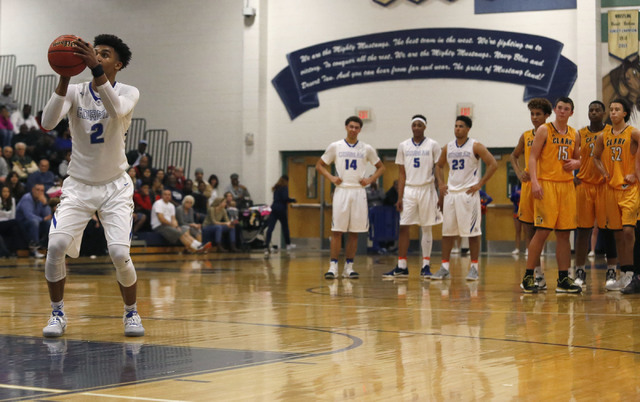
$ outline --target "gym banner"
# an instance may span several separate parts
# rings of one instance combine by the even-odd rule
[[[289,53],[287,57],[289,65],[276,75],[272,82],[292,120],[308,110],[319,106],[318,92],[348,85],[393,80],[449,78],[498,81],[525,86],[524,100],[539,96],[553,100],[559,96],[565,96],[569,94],[577,77],[577,66],[561,54],[563,43],[546,37],[512,32],[456,28],[422,29],[394,31],[349,38],[319,44]]]
[[[610,10],[608,13],[608,47],[610,55],[620,60],[624,60],[628,56],[638,53],[638,9],[633,10]]]

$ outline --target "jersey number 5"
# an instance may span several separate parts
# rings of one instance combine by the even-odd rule
[[[346,159],[345,162],[345,170],[349,170],[350,168],[354,170],[357,170],[357,160],[352,160]]]
[[[103,126],[101,123],[97,123],[91,127],[90,141],[92,145],[93,144],[104,143],[103,130]]]

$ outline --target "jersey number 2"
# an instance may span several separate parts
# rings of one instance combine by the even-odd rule
[[[90,136],[91,144],[93,144],[104,143],[103,130],[103,126],[101,123],[97,123],[91,127],[91,132]]]

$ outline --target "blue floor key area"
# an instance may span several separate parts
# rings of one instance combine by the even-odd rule
[[[0,384],[5,386],[0,388],[0,400],[18,400],[68,394],[106,388],[127,384],[170,379],[194,374],[212,372],[294,359],[302,355],[291,353],[150,345],[135,343],[118,343],[69,340],[63,338],[53,339],[0,335],[0,352],[2,363],[0,367]]]

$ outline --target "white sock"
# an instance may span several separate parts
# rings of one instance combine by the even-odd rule
[[[423,257],[423,262],[422,266],[424,267],[425,266],[430,266],[430,257]]]
[[[137,311],[137,303],[135,303],[131,305],[126,305],[124,306],[125,310],[125,312]]]
[[[406,269],[407,267],[407,259],[405,258],[399,258],[398,261],[398,268],[402,269]]]
[[[330,261],[330,266],[329,270],[333,272],[337,272],[338,270],[338,262],[333,260]]]
[[[423,258],[430,258],[432,250],[433,241],[432,230],[432,226],[423,226],[421,228],[422,232],[421,245]]]
[[[473,269],[474,267],[477,271],[478,269],[478,264],[477,262],[473,262],[470,264],[470,268]]]
[[[62,299],[61,301],[57,302],[53,302],[52,300],[51,304],[52,310],[56,311],[60,311],[64,312],[64,303]]]
[[[190,247],[194,249],[197,249],[203,244],[198,241],[194,239],[190,245]]]
[[[448,261],[446,262],[442,262],[441,267],[448,271],[449,271],[449,263]]]

